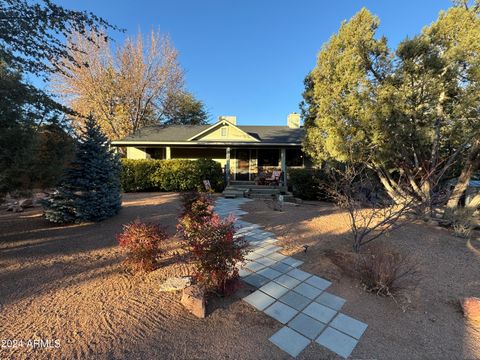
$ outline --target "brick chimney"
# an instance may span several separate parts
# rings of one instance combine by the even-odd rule
[[[289,128],[296,129],[300,128],[300,115],[296,113],[290,113],[287,118],[287,124]]]
[[[218,117],[218,121],[226,120],[227,121],[234,125],[236,125],[236,116],[227,116],[223,115]]]

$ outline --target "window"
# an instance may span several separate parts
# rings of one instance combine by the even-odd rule
[[[165,154],[165,149],[163,148],[146,148],[146,152],[150,157],[152,159],[164,159],[165,157],[164,152]]]
[[[222,137],[226,137],[227,136],[228,128],[225,126],[221,128],[221,135]]]
[[[278,167],[279,165],[279,150],[277,149],[259,149],[258,152],[258,166],[273,166]]]
[[[286,149],[286,165],[290,167],[301,166],[303,166],[303,153],[300,149],[296,148],[298,149]]]

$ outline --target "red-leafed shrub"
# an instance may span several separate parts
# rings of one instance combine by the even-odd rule
[[[182,217],[190,213],[192,208],[192,204],[196,201],[198,200],[201,195],[201,193],[197,191],[189,191],[187,192],[182,192],[181,194],[182,212],[180,216],[181,217]]]
[[[183,204],[184,208],[178,224],[177,228],[182,234],[185,239],[189,239],[195,237],[195,235],[204,224],[209,222],[214,214],[213,197],[206,193],[196,193],[188,193],[183,195]]]
[[[233,217],[223,219],[213,212],[213,198],[207,194],[198,194],[195,200],[191,201],[193,195],[189,194],[184,200],[185,209],[177,227],[185,240],[185,246],[195,266],[194,276],[197,281],[223,295],[230,295],[237,290],[239,282],[237,263],[242,262],[247,252],[248,243],[242,237],[236,238],[234,236],[236,231]]]
[[[150,223],[145,223],[137,220],[123,226],[123,232],[117,235],[117,239],[121,248],[126,252],[126,258],[124,262],[126,266],[134,272],[141,271],[151,271],[155,269],[157,260],[161,253],[161,243],[169,237],[159,225]]]
[[[239,277],[238,272],[237,263],[244,261],[244,257],[246,253],[248,244],[243,238],[234,238],[235,231],[234,218],[221,219],[218,214],[214,214],[211,218],[196,229],[194,236],[190,237],[186,239],[191,256],[196,268],[194,276],[198,282],[214,288],[218,292],[223,295],[229,295],[233,293],[237,290]]]

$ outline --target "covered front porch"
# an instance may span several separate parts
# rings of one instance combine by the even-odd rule
[[[127,157],[133,159],[189,159],[193,160],[203,158],[212,159],[220,163],[224,171],[226,179],[227,185],[231,182],[237,182],[241,181],[250,182],[257,185],[268,185],[268,180],[274,174],[280,174],[277,185],[287,186],[287,168],[301,168],[305,165],[303,152],[300,147],[260,147],[230,146],[222,147],[218,146],[198,147],[192,146],[186,147],[164,146],[150,146],[148,147],[127,147]]]

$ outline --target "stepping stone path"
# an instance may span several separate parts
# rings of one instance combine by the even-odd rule
[[[236,236],[242,236],[249,242],[252,251],[248,254],[246,262],[241,265],[240,274],[243,281],[258,289],[244,298],[247,303],[275,319],[284,325],[281,329],[272,335],[269,340],[281,349],[295,358],[312,342],[325,347],[344,358],[348,358],[367,328],[366,324],[340,312],[346,300],[326,291],[331,284],[330,281],[298,269],[303,262],[279,253],[280,247],[275,245],[277,241],[273,233],[265,231],[258,225],[237,219],[236,224],[239,229]],[[220,216],[227,216],[232,214],[237,218],[248,213],[238,208],[244,203],[253,200],[244,198],[227,199],[221,198],[216,201],[215,210]]]

